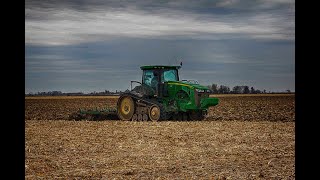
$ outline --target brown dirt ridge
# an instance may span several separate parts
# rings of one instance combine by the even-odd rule
[[[268,121],[295,121],[295,95],[270,95],[251,95],[247,96],[239,95],[231,95],[217,96],[220,101],[218,105],[209,109],[208,118],[205,120],[232,120],[255,121],[267,120]],[[94,108],[102,109],[106,107],[116,107],[117,97],[112,96],[110,97],[105,96],[97,97],[80,97],[69,98],[71,97],[42,97],[36,98],[34,97],[25,99],[25,120],[64,120],[68,119],[70,114],[76,112],[79,108],[84,109],[96,109]]]

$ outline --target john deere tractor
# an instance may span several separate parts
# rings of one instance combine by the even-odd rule
[[[131,89],[132,87],[132,83],[138,83],[138,86],[126,93],[121,94],[117,102],[117,108],[116,112],[120,120],[145,121],[150,120],[155,121],[172,119],[183,120],[203,120],[207,112],[209,106],[216,106],[219,102],[217,98],[209,98],[210,91],[207,87],[191,81],[180,81],[178,71],[182,66],[171,66],[155,65],[153,66],[142,66],[140,67],[143,72],[142,78],[142,82],[135,81],[131,81]]]

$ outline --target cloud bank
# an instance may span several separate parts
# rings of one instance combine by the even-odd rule
[[[114,1],[97,6],[99,1],[94,1],[97,3],[80,5],[78,4],[68,4],[63,7],[57,6],[50,7],[51,3],[47,2],[47,7],[40,6],[35,3],[26,6],[25,40],[27,44],[40,45],[66,45],[103,40],[111,40],[117,37],[153,38],[162,39],[182,38],[187,39],[228,39],[241,38],[285,40],[294,40],[294,8],[268,10],[268,8],[280,6],[281,5],[294,6],[294,2],[290,1],[264,1],[248,7],[246,13],[244,7],[248,1],[219,1],[212,5],[212,8],[208,10],[199,8],[199,4],[190,3],[183,1],[171,2],[161,6],[159,5],[152,11],[140,4],[128,4],[124,7],[118,7]],[[190,8],[194,5],[194,10],[190,11],[180,9],[185,5]],[[253,11],[251,6],[256,7],[261,10],[267,9],[261,12]],[[220,12],[216,13],[215,9],[220,8]],[[236,13],[227,13],[234,9]]]
[[[199,0],[195,1],[187,0],[164,1],[152,0],[148,1],[114,0],[105,1],[99,0],[84,1],[80,0],[66,1],[39,0],[25,2],[25,61],[26,79],[25,92],[60,90],[67,92],[76,91],[83,91],[124,90],[128,88],[130,80],[141,80],[140,65],[156,64],[173,65],[182,60],[184,65],[180,72],[183,79],[195,79],[204,84],[218,83],[230,86],[243,85],[274,91],[294,90],[295,86],[295,2],[291,0],[259,0],[255,1],[231,0]]]

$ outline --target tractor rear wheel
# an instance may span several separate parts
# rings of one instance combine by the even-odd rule
[[[125,120],[127,121],[132,119],[135,109],[135,105],[133,99],[129,96],[122,96],[124,97],[120,97],[117,104],[117,112],[118,116],[121,120]]]

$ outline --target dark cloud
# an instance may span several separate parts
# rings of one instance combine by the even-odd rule
[[[26,44],[58,45],[91,42],[103,39],[106,40],[116,37],[165,38],[219,39],[239,38],[293,40],[295,35],[294,26],[294,2],[290,1],[242,1],[232,0],[228,1],[123,1],[26,1]]]
[[[281,9],[294,8],[295,2],[294,0],[260,0],[256,1],[248,0],[151,0],[147,1],[119,0],[75,0],[71,1],[59,0],[29,0],[25,2],[26,8],[32,8],[36,7],[43,8],[55,8],[57,9],[66,8],[78,10],[88,10],[97,8],[102,7],[106,9],[117,8],[121,9],[124,8],[133,8],[141,10],[146,10],[152,11],[162,9],[170,9],[202,11],[213,10],[225,10],[230,9],[237,12],[242,11],[255,11],[268,10]]]
[[[162,40],[156,39],[152,40],[123,38],[116,41],[91,43],[72,46],[38,47],[27,46],[26,63],[26,87],[29,91],[37,86],[50,89],[50,87],[61,88],[65,90],[74,90],[81,89],[85,91],[111,89],[124,89],[128,88],[130,80],[140,80],[141,72],[139,68],[141,65],[158,64],[164,64],[169,65],[178,64],[182,59],[183,65],[180,75],[186,79],[196,79],[205,84],[218,83],[225,84],[232,86],[239,84],[246,84],[252,86],[270,90],[274,89],[279,90],[286,88],[294,89],[294,51],[293,44],[289,43],[272,43],[245,41],[236,41],[232,40],[224,41],[194,40]],[[43,78],[37,78],[40,73]],[[280,87],[284,85],[285,83],[287,87]]]
[[[196,79],[205,84],[216,83],[225,84],[231,86],[245,84],[263,89],[274,90],[294,89],[294,60],[295,18],[294,1],[280,0],[241,1],[237,0],[211,1],[206,0],[192,1],[128,1],[59,1],[26,1],[25,22],[26,40],[26,92],[56,89],[66,91],[89,91],[109,89],[120,89],[125,90],[129,85],[129,80],[140,80],[140,65],[153,64],[174,64],[183,59],[184,66],[180,74],[189,79]]]

